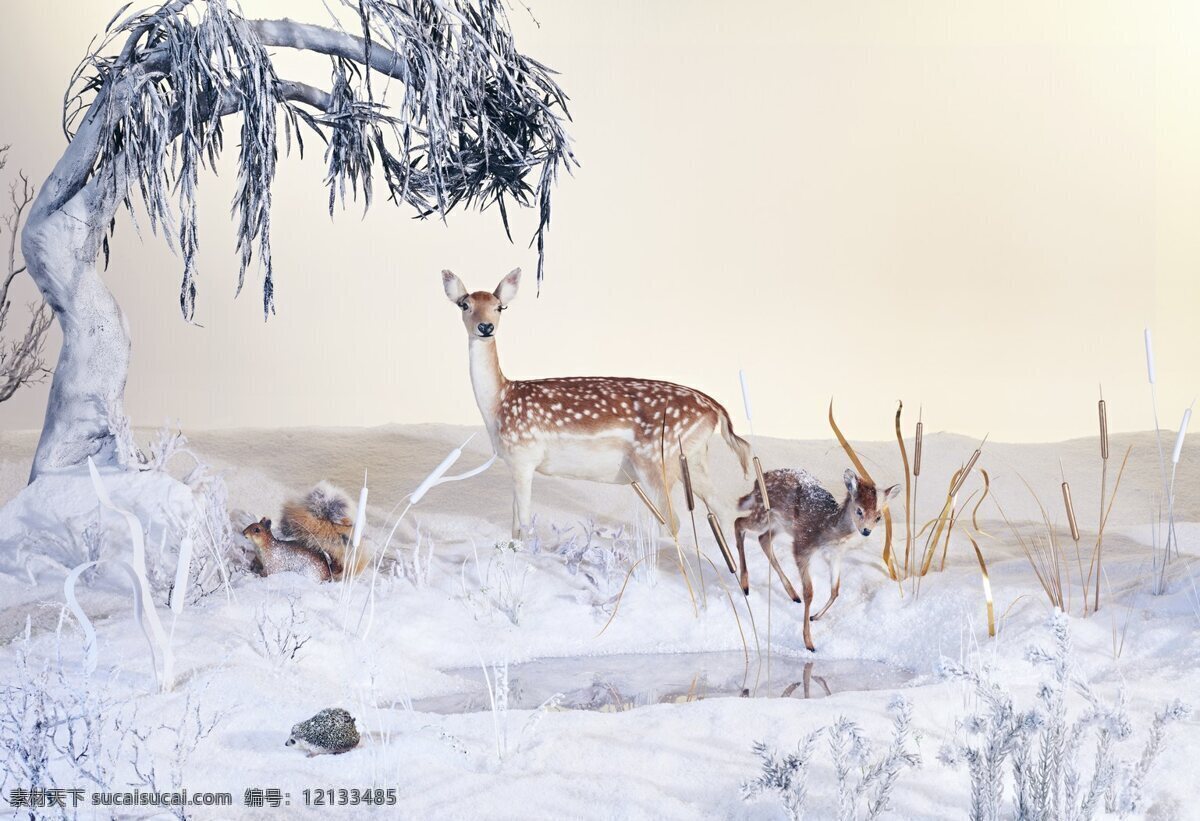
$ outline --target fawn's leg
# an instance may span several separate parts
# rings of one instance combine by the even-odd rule
[[[840,567],[842,555],[840,551],[835,551],[830,564],[830,568],[831,590],[829,599],[819,612],[812,617],[813,622],[820,619],[830,608],[838,596],[840,591]]]
[[[749,591],[748,574],[745,552],[746,525],[744,523],[744,517],[735,520],[734,527],[734,534],[739,557],[739,582],[744,594],[748,596]]]
[[[805,610],[803,624],[803,636],[806,648],[811,652],[815,652],[815,647],[812,640],[810,626],[810,610],[813,597],[813,587],[807,561],[800,564],[804,606]]]
[[[801,600],[794,588],[780,566],[772,546],[772,532],[769,530],[759,535],[759,542],[771,565],[779,576],[787,595],[791,598],[793,602],[799,603]]]

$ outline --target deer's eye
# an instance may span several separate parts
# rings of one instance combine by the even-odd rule
[[[458,303],[458,304],[462,311],[468,311],[468,301],[464,300]]]
[[[496,309],[499,311],[503,311],[507,309],[507,305],[501,305]]]
[[[881,515],[877,515],[875,521],[878,522],[882,518]]]
[[[856,509],[856,514],[861,517],[864,515],[864,510],[860,507]]]

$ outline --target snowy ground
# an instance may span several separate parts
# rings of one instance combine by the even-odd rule
[[[878,752],[889,742],[891,690],[853,691],[851,682],[825,698],[709,698],[606,712],[510,710],[446,716],[412,710],[411,701],[455,692],[469,685],[444,670],[580,655],[743,650],[730,599],[754,649],[746,606],[752,610],[764,657],[751,668],[758,695],[778,695],[789,682],[765,679],[768,635],[772,656],[806,660],[799,611],[776,587],[768,602],[765,558],[751,544],[751,597],[743,600],[731,576],[704,564],[704,607],[695,608],[666,541],[657,568],[634,573],[606,630],[631,557],[647,546],[627,536],[647,519],[630,489],[539,478],[534,485],[539,541],[517,552],[496,549],[509,536],[510,488],[502,465],[468,481],[436,487],[401,523],[377,581],[373,616],[360,619],[371,581],[361,579],[352,590],[284,576],[235,575],[231,585],[182,610],[175,621],[159,599],[160,616],[173,637],[177,681],[172,692],[158,693],[145,638],[132,619],[128,579],[107,569],[80,581],[77,594],[98,632],[98,670],[85,685],[80,630],[63,608],[63,577],[85,557],[81,533],[96,516],[96,501],[85,476],[55,478],[33,494],[22,490],[35,435],[11,432],[0,439],[0,571],[0,684],[29,683],[18,661],[67,676],[51,692],[107,689],[107,715],[147,737],[138,743],[109,729],[114,789],[134,780],[133,751],[141,745],[140,770],[153,759],[160,784],[233,793],[234,808],[190,810],[199,818],[261,817],[274,811],[240,807],[246,788],[279,788],[290,795],[289,816],[319,817],[330,809],[303,808],[305,788],[396,787],[400,813],[415,818],[778,818],[784,813],[776,798],[741,799],[740,784],[758,773],[754,741],[791,751],[804,735],[843,716],[859,724]],[[940,763],[938,752],[977,705],[971,686],[938,673],[947,659],[987,673],[1010,690],[1019,709],[1032,708],[1048,671],[1025,660],[1029,645],[1051,645],[1050,607],[992,500],[1022,527],[1038,518],[1023,476],[1062,528],[1060,463],[1072,485],[1085,551],[1093,541],[1099,505],[1099,448],[1095,439],[1036,445],[987,444],[980,463],[993,477],[993,494],[979,510],[979,541],[989,566],[1000,634],[988,637],[979,567],[968,541],[956,530],[946,569],[923,579],[919,596],[889,580],[880,564],[881,530],[844,567],[841,599],[814,629],[816,675],[823,660],[868,659],[912,671],[913,685],[900,691],[910,700],[922,767],[901,773],[884,818],[967,818],[971,785],[966,769]],[[1151,596],[1152,513],[1161,481],[1152,436],[1114,436],[1109,488],[1127,444],[1134,446],[1107,532],[1101,613],[1082,618],[1077,581],[1071,603],[1072,660],[1104,700],[1126,692],[1133,731],[1120,754],[1136,760],[1155,711],[1174,698],[1200,702],[1200,611],[1190,569],[1200,545],[1200,458],[1188,447],[1179,466],[1177,521],[1182,550],[1165,595]],[[355,495],[367,468],[370,488],[368,541],[378,548],[395,518],[394,507],[472,428],[406,426],[364,430],[223,431],[191,434],[191,449],[225,476],[231,508],[247,519],[277,515],[283,499],[327,478]],[[1136,816],[1200,819],[1187,791],[1200,746],[1195,717],[1171,726]],[[175,547],[171,517],[189,504],[162,476],[107,477],[113,496],[136,509],[146,526],[152,563],[165,543],[164,575],[170,577]],[[292,724],[333,705],[354,713],[365,738],[346,755],[308,757],[283,745]],[[926,436],[919,502],[922,522],[938,513],[951,474],[976,445],[962,436]],[[834,490],[847,461],[835,443],[755,441],[765,467],[805,466]],[[837,785],[827,743],[821,741],[809,777],[808,818],[836,817]],[[258,636],[260,622],[286,624],[294,608],[305,643],[292,659],[273,659]],[[901,480],[896,443],[862,443],[863,460],[882,484]],[[196,712],[217,723],[173,773],[173,746]],[[101,556],[129,556],[122,524],[106,511]],[[731,498],[748,487],[714,440],[714,466]],[[482,463],[488,447],[477,435],[453,472]],[[60,761],[50,764],[59,785],[95,788]],[[720,567],[722,560],[700,520],[700,546]],[[562,554],[587,543],[596,548],[578,565]],[[684,519],[682,549],[694,558],[691,525]],[[817,602],[828,593],[824,569],[816,567]],[[3,791],[27,785],[11,770]],[[171,463],[177,477],[191,466],[182,455]],[[1091,741],[1079,760],[1090,778]],[[1072,696],[1072,716],[1085,705]]]

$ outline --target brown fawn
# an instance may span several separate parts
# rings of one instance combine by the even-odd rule
[[[745,556],[745,538],[750,532],[757,533],[760,544],[793,601],[801,601],[776,559],[771,544],[773,537],[786,536],[791,539],[793,556],[800,573],[803,592],[804,614],[803,636],[806,648],[815,652],[809,623],[823,617],[838,596],[840,587],[840,566],[844,551],[859,536],[866,538],[881,519],[885,503],[899,492],[898,484],[879,492],[872,482],[862,479],[850,468],[843,473],[847,494],[840,504],[806,470],[782,469],[767,472],[764,477],[771,510],[765,510],[758,486],[739,501],[738,510],[745,514],[735,521],[734,528],[740,563],[740,580],[744,591],[749,590]],[[813,589],[809,568],[810,557],[824,549],[831,549],[830,565],[831,591],[829,599],[820,611],[810,617]]]
[[[510,469],[514,485],[514,538],[530,529],[533,473],[617,484],[639,482],[647,491],[658,496],[659,510],[666,513],[665,499],[680,476],[680,450],[687,456],[694,493],[719,516],[707,465],[708,441],[717,430],[736,454],[744,472],[748,472],[751,453],[749,444],[735,434],[727,411],[713,399],[697,390],[663,381],[602,377],[570,377],[519,381],[506,379],[500,367],[495,338],[502,313],[518,293],[520,268],[506,274],[494,291],[468,292],[457,275],[443,270],[445,296],[460,309],[468,340],[470,374],[475,397],[494,450]]]

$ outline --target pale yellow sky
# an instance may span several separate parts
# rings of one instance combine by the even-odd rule
[[[530,285],[506,315],[497,343],[508,376],[623,375],[665,378],[702,388],[728,405],[743,429],[737,370],[747,369],[759,434],[826,438],[825,408],[835,395],[842,427],[851,438],[887,438],[897,398],[913,412],[923,404],[927,427],[1007,440],[1048,440],[1094,434],[1097,388],[1103,382],[1113,430],[1150,427],[1142,326],[1155,330],[1162,423],[1170,428],[1200,388],[1200,277],[1200,12],[1193,3],[1071,2],[610,2],[532,0],[540,29],[518,4],[512,15],[522,49],[559,70],[573,104],[575,148],[583,166],[557,192],[545,283],[538,299]],[[521,217],[517,245],[507,243],[495,215],[452,214],[447,225],[417,221],[383,202],[328,218],[319,145],[282,164],[273,216],[278,314],[264,325],[255,278],[235,302],[236,267],[229,210],[233,171],[201,179],[201,273],[196,328],[180,320],[177,297],[180,267],[159,238],[138,238],[127,215],[120,218],[108,280],[126,312],[134,344],[127,405],[136,425],[178,420],[186,427],[356,425],[425,421],[477,423],[460,320],[442,294],[439,271],[452,267],[471,288],[492,288],[508,269],[537,263],[524,241],[533,220]],[[13,143],[12,159],[40,180],[62,149],[58,109],[69,72],[118,3],[54,1],[13,6],[0,33],[0,142]],[[325,20],[320,0],[243,0],[248,16]],[[0,428],[39,427],[46,395],[42,387],[0,405]],[[329,73],[324,61],[287,56],[282,73],[323,85]]]

